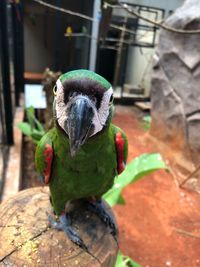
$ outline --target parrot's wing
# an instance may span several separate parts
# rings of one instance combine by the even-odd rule
[[[117,170],[119,175],[125,168],[126,163],[128,154],[128,141],[126,136],[124,132],[119,128],[115,126],[114,125],[115,142],[117,157]]]
[[[38,145],[36,150],[35,157],[35,163],[37,171],[40,173],[42,182],[45,184],[48,184],[50,180],[51,174],[51,170],[53,159],[54,152],[53,151],[52,139],[50,133],[49,135],[49,132],[43,136]]]

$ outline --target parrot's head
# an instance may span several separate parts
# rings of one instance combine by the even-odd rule
[[[69,139],[70,145],[71,155],[74,156],[82,145],[90,138],[104,130],[110,123],[112,115],[113,95],[113,90],[109,82],[99,75],[91,71],[81,69],[81,70],[70,71],[60,76],[56,83],[54,90],[55,99],[54,104],[54,114],[57,126],[62,129]]]

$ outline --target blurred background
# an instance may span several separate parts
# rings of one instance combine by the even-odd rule
[[[157,43],[159,28],[156,26],[129,14],[114,1],[86,0],[82,1],[58,0],[53,1],[22,0],[2,0],[0,6],[1,19],[0,24],[1,29],[0,34],[0,93],[0,122],[1,126],[0,139],[1,144],[13,144],[13,119],[15,112],[15,108],[20,102],[20,93],[24,91],[24,84],[41,84],[46,67],[55,72],[64,72],[79,68],[85,68],[95,71],[106,78],[113,84],[116,98],[128,100],[133,99],[134,101],[148,99],[150,94],[150,76],[152,56]],[[180,0],[161,1],[155,0],[129,0],[128,2],[140,14],[148,18],[161,21],[170,15],[184,1]]]
[[[52,106],[53,98],[52,89],[59,75],[71,70],[83,68],[94,71],[106,78],[113,85],[115,101],[115,109],[114,122],[126,132],[129,140],[129,161],[143,153],[159,151],[165,158],[171,169],[170,174],[162,171],[141,182],[138,186],[131,186],[122,193],[129,200],[124,207],[115,207],[116,216],[121,230],[120,244],[123,251],[147,267],[174,266],[199,266],[199,242],[177,236],[174,229],[186,225],[188,230],[198,218],[199,200],[197,195],[183,192],[179,185],[186,180],[193,178],[190,189],[200,193],[200,165],[200,141],[199,132],[200,128],[199,93],[200,70],[199,59],[199,34],[188,35],[162,30],[162,24],[185,31],[195,29],[199,31],[199,2],[195,0],[186,0],[185,8],[176,10],[183,4],[184,0],[130,0],[125,1],[75,0],[0,0],[0,197],[1,201],[22,189],[40,185],[34,165],[34,155],[36,144],[41,137],[52,125]],[[180,260],[187,250],[189,256]],[[155,75],[152,83],[152,68]],[[151,127],[152,135],[148,132]],[[189,255],[193,255],[192,262]]]

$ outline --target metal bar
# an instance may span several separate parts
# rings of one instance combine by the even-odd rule
[[[152,10],[164,11],[164,9],[163,8],[159,8],[145,5],[134,4],[124,1],[120,1],[121,4],[126,4],[133,7],[142,7],[140,8],[144,7],[154,9]]]
[[[91,34],[92,36],[90,44],[90,48],[89,65],[89,69],[93,71],[95,71],[96,67],[97,48],[98,45],[97,42],[99,31],[99,20],[92,22],[92,32]],[[100,0],[95,0],[93,4],[93,18],[97,18],[100,17]]]
[[[9,61],[8,43],[7,22],[7,1],[5,0],[1,0],[0,3],[0,15],[1,13],[0,20],[0,42],[2,54],[1,57],[1,61],[3,89],[3,96],[4,104],[5,112],[4,110],[6,129],[6,143],[10,145],[12,145],[14,141],[13,138],[13,129],[12,124],[13,120],[12,113],[11,89],[10,84]]]
[[[24,62],[23,55],[23,22],[21,14],[17,13],[21,11],[19,11],[19,7],[15,6],[17,5],[16,3],[12,3],[12,21],[13,29],[14,47],[13,45],[14,53],[14,68],[15,88],[15,100],[16,106],[19,106],[19,102],[20,94],[23,90],[24,85],[23,72],[24,72],[23,65],[23,60]]]
[[[124,30],[121,33],[119,44],[118,50],[117,53],[117,57],[115,67],[114,77],[113,86],[116,87],[118,83],[119,74],[120,70],[122,53],[123,47],[123,43],[125,35],[126,25],[127,21],[127,17],[125,17],[123,27]]]
[[[59,69],[60,64],[59,59],[60,55],[60,51],[59,47],[57,43],[57,38],[55,38],[55,36],[59,36],[60,34],[60,24],[61,16],[59,12],[59,10],[56,11],[55,23],[55,27],[54,44],[54,65],[55,71],[58,71]],[[54,2],[57,7],[60,7],[60,0],[55,0]]]

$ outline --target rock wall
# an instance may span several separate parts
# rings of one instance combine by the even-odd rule
[[[196,166],[200,164],[200,34],[186,34],[176,33],[161,29],[160,34],[158,48],[154,57],[151,91],[152,113],[152,122],[151,133],[158,138],[166,142],[171,146],[184,152],[186,156],[190,158]],[[176,12],[167,19],[165,24],[171,27],[179,29],[190,30],[200,29],[200,0],[187,0]]]

